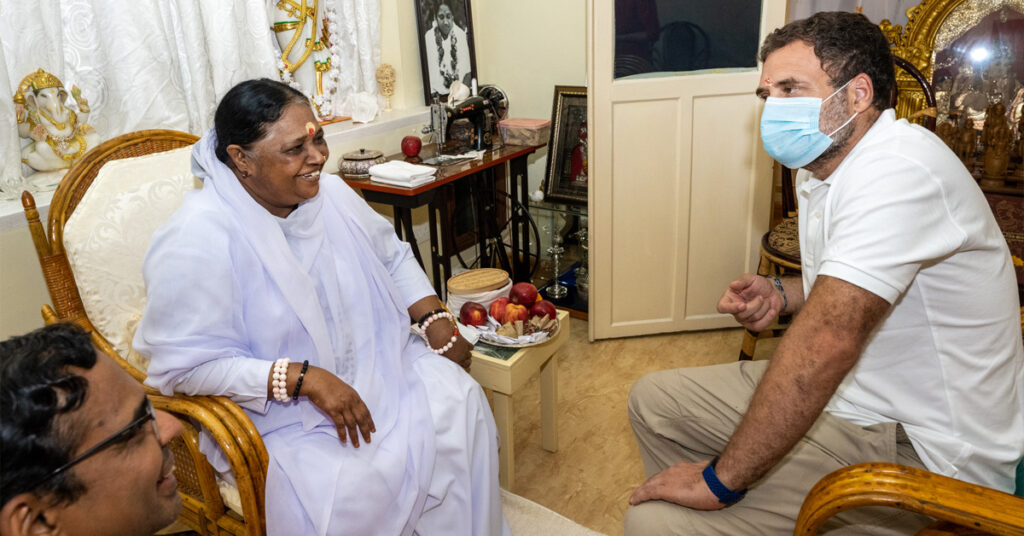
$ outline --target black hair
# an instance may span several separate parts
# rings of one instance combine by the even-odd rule
[[[838,88],[862,72],[867,74],[872,81],[874,92],[872,105],[881,112],[889,107],[895,83],[895,75],[890,46],[880,28],[868,20],[864,15],[850,12],[819,12],[808,18],[792,22],[772,32],[765,40],[760,52],[760,61],[764,62],[771,53],[796,41],[801,41],[812,47],[830,81],[833,88]]]
[[[38,483],[53,471],[68,462],[76,444],[74,426],[61,416],[80,408],[86,396],[89,383],[82,377],[68,371],[70,366],[89,370],[96,364],[96,354],[87,333],[74,324],[55,324],[0,342],[0,485],[1,507],[14,497],[22,493],[33,492],[42,497],[52,497],[56,504],[72,502],[85,493],[85,486],[68,470],[42,483]]]
[[[228,91],[219,104],[215,113],[214,122],[217,139],[215,154],[220,161],[233,167],[229,156],[226,151],[227,146],[234,144],[248,150],[251,145],[265,136],[267,126],[277,121],[287,106],[299,103],[309,105],[309,99],[298,90],[284,83],[265,78],[241,82]]]

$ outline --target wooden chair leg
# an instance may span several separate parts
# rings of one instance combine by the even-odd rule
[[[757,342],[760,336],[760,333],[745,329],[744,338],[741,347],[738,360],[752,360],[756,347]]]

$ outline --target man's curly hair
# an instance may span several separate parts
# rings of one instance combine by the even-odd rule
[[[22,493],[33,492],[42,497],[51,497],[57,504],[74,502],[86,489],[72,472],[65,472],[39,484],[50,473],[67,462],[78,443],[73,425],[65,415],[81,407],[87,393],[88,383],[84,378],[69,371],[70,366],[90,370],[96,362],[96,355],[88,334],[74,324],[54,324],[21,336],[14,337],[0,343],[0,483],[1,507],[14,497]]]
[[[832,88],[838,88],[859,74],[866,73],[872,81],[874,90],[873,106],[881,112],[890,106],[895,84],[895,73],[889,44],[879,27],[869,21],[864,15],[850,12],[819,12],[808,18],[792,22],[774,31],[765,39],[760,52],[760,61],[764,62],[771,53],[796,41],[801,41],[812,47],[830,81]]]

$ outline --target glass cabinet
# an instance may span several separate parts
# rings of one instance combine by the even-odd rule
[[[544,298],[584,318],[588,311],[590,273],[587,258],[588,243],[586,206],[552,202],[531,202],[529,206],[530,215],[536,224],[540,235],[539,262],[532,279]]]

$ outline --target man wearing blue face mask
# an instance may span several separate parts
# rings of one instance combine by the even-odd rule
[[[805,169],[798,177],[802,277],[773,279],[746,273],[731,284],[717,306],[755,332],[769,326],[781,312],[798,313],[770,360],[656,372],[639,380],[630,395],[629,412],[649,479],[633,493],[625,522],[627,534],[790,534],[805,494],[822,476],[847,465],[870,461],[901,463],[1010,492],[1014,489],[1014,469],[1024,455],[1024,362],[1015,279],[1006,243],[978,186],[957,158],[934,134],[896,118],[889,105],[895,81],[889,47],[880,30],[860,14],[820,13],[772,32],[761,49],[763,68],[756,94],[766,100],[760,129],[766,151],[785,166]],[[853,509],[834,517],[829,526],[845,534],[913,534],[930,520],[896,509]]]

